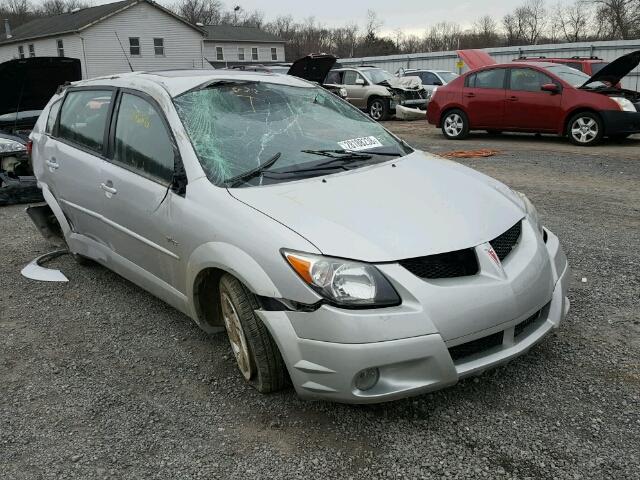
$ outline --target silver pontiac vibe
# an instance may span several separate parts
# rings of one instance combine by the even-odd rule
[[[525,196],[470,168],[414,149],[328,90],[291,76],[222,70],[134,73],[76,82],[52,98],[31,133],[33,169],[48,205],[58,221],[69,249],[79,261],[93,260],[127,278],[186,314],[208,332],[226,331],[242,377],[263,393],[285,388],[289,377],[300,397],[352,403],[383,402],[439,389],[523,354],[561,323],[568,310],[569,267],[557,237],[541,225],[535,209]]]

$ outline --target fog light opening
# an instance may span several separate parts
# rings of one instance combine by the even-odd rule
[[[362,370],[356,375],[355,380],[355,387],[361,391],[365,391],[369,390],[374,387],[377,383],[379,379],[379,369],[374,367],[375,368],[369,368]]]

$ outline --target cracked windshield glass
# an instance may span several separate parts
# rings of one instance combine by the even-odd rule
[[[179,96],[175,100],[178,113],[186,129],[205,172],[212,183],[221,186],[247,186],[279,182],[355,168],[407,154],[410,150],[383,128],[331,93],[319,87],[301,87],[259,82],[220,82]]]

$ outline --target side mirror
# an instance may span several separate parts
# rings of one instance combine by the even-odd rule
[[[360,78],[358,78],[355,80],[355,84],[357,85],[364,86],[365,84],[365,83],[364,79]]]
[[[555,94],[560,92],[560,88],[557,84],[553,83],[548,83],[550,84],[545,84],[541,86],[541,90],[547,92],[551,92],[549,93]]]

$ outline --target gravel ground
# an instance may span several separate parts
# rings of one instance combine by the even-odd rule
[[[290,390],[265,397],[245,385],[235,367],[225,336],[206,336],[190,320],[137,287],[101,267],[79,267],[66,255],[52,262],[69,276],[69,284],[46,284],[26,280],[18,274],[22,266],[48,248],[19,206],[0,209],[0,479],[76,478],[80,479],[305,478],[373,479],[377,478],[640,479],[640,254],[640,140],[583,150],[553,139],[475,136],[467,142],[447,142],[422,122],[411,124],[394,122],[387,125],[416,146],[433,151],[485,147],[502,150],[496,157],[462,161],[528,194],[538,207],[545,224],[559,235],[573,266],[572,311],[562,327],[527,354],[511,363],[442,391],[393,403],[365,407],[302,401]]]

